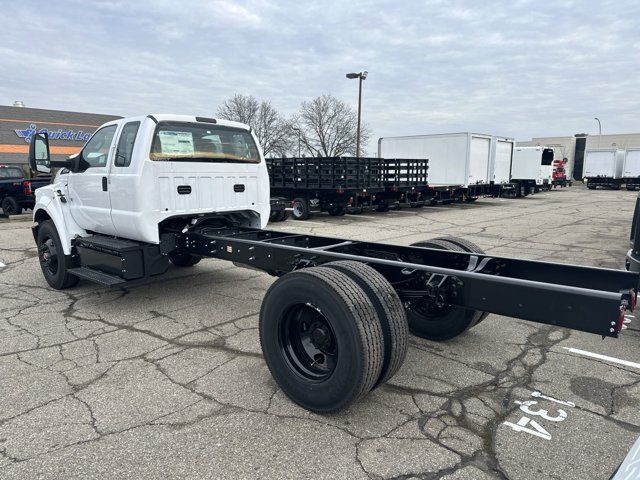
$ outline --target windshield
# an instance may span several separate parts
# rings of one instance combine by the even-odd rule
[[[2,167],[1,169],[0,167],[0,178],[10,179],[21,178],[23,177],[23,173],[22,169],[18,168],[13,168],[9,167],[9,168]]]
[[[156,128],[149,158],[156,161],[182,161],[260,163],[260,155],[251,135],[248,131],[236,128],[212,124],[173,122],[160,122]]]

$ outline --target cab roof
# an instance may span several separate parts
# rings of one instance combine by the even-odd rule
[[[152,117],[159,122],[162,121],[190,122],[199,123],[211,123],[238,128],[246,130],[250,130],[249,126],[242,123],[229,120],[211,117],[203,116],[168,114],[150,114],[149,117]]]

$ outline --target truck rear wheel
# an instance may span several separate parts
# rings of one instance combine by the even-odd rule
[[[407,316],[411,333],[421,338],[437,341],[449,340],[461,334],[479,322],[484,312],[468,309],[454,305],[446,305],[442,307],[435,308],[425,302],[418,301],[412,304],[407,308]],[[413,243],[412,246],[454,251],[463,252],[467,250],[448,240],[437,239]]]
[[[382,327],[384,343],[384,359],[381,374],[375,386],[383,384],[393,376],[400,368],[405,360],[408,347],[408,323],[402,303],[396,292],[386,278],[373,268],[363,263],[355,261],[339,261],[328,263],[323,266],[335,269],[345,274],[359,285],[373,303]]]
[[[198,263],[199,263],[202,257],[185,253],[172,252],[168,254],[168,256],[170,261],[175,265],[179,267],[189,267],[193,266]]]
[[[22,208],[14,197],[6,197],[2,202],[1,206],[4,214],[8,216],[17,215],[22,213]]]
[[[376,310],[370,299],[357,283],[343,273],[332,268],[314,267],[286,274],[274,282],[265,295],[260,312],[259,331],[263,354],[268,367],[278,385],[291,400],[308,410],[318,413],[329,413],[343,409],[369,392],[380,378],[384,357],[383,331]]]
[[[389,204],[386,202],[380,204],[376,207],[376,211],[381,212],[387,212],[389,209]]]
[[[295,198],[292,203],[292,217],[297,220],[306,220],[310,217],[309,206],[307,200],[303,198]]]
[[[344,207],[330,207],[328,210],[329,215],[334,216],[342,216],[346,214],[346,208]]]
[[[454,244],[461,248],[465,251],[471,253],[476,253],[484,255],[485,251],[479,246],[473,242],[469,240],[462,238],[454,236],[447,236],[443,237],[437,237],[436,240],[440,240]],[[477,325],[486,318],[490,314],[487,312],[480,312],[481,314],[473,326]]]
[[[61,290],[75,286],[79,281],[78,277],[68,273],[67,258],[64,253],[62,244],[53,221],[49,220],[42,222],[39,226],[37,236],[38,257],[41,268],[46,281],[54,289]]]

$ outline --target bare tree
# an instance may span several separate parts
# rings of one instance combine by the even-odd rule
[[[299,128],[302,145],[306,153],[315,156],[331,156],[356,155],[357,114],[351,107],[341,100],[329,94],[325,94],[307,102],[303,102],[298,115],[292,119],[291,123]],[[366,125],[361,125],[360,145],[366,145],[372,133]]]
[[[272,105],[270,101],[261,101],[250,95],[236,94],[217,108],[217,115],[223,118],[248,124],[254,131],[263,150],[264,156],[275,155],[282,155],[291,149],[292,142],[290,125]]]

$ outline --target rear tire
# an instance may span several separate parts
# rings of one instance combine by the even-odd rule
[[[22,208],[14,197],[6,197],[2,202],[1,206],[2,206],[3,213],[7,216],[17,215],[22,213]]]
[[[479,246],[473,242],[469,240],[462,238],[454,236],[447,236],[443,237],[439,237],[435,240],[442,240],[456,245],[461,248],[465,251],[471,253],[476,253],[484,255],[485,251]],[[485,319],[489,314],[488,312],[480,312],[481,314],[473,326],[477,325]]]
[[[376,207],[376,211],[379,212],[387,212],[389,209],[389,204],[385,202],[386,203],[381,204]]]
[[[67,258],[64,253],[61,241],[54,223],[50,220],[42,222],[39,226],[37,237],[38,256],[40,265],[45,279],[50,286],[55,289],[60,290],[72,287],[78,284],[80,278],[67,272],[69,269],[67,262]]]
[[[172,252],[168,254],[168,256],[170,261],[175,265],[179,267],[189,267],[193,266],[198,263],[199,263],[202,257],[185,253]]]
[[[418,337],[436,341],[442,341],[455,338],[478,323],[481,319],[483,312],[464,308],[459,306],[449,305],[442,310],[437,312],[427,312],[416,309],[407,308],[407,316],[411,333]],[[462,252],[467,250],[448,240],[438,239],[433,239],[412,244],[412,246]]]
[[[373,268],[363,263],[355,261],[340,261],[328,263],[324,266],[340,271],[356,282],[372,302],[375,308],[382,326],[384,345],[384,358],[381,373],[374,388],[388,381],[401,367],[406,357],[408,346],[408,337],[409,331],[407,319],[402,303],[398,295],[386,278]]]
[[[264,358],[273,377],[285,394],[294,402],[306,409],[318,413],[329,413],[343,409],[369,392],[380,378],[384,357],[383,331],[374,306],[363,290],[345,274],[332,268],[314,267],[286,274],[274,282],[265,295],[260,312],[259,327],[260,340]]]
[[[307,200],[299,197],[294,199],[292,203],[292,217],[296,220],[306,220],[310,217],[309,206]]]

